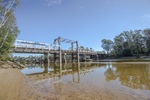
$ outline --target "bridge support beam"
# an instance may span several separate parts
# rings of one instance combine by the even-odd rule
[[[64,67],[66,70],[67,62],[67,54],[65,52],[64,57],[64,64],[65,62]]]
[[[72,53],[71,56],[71,61],[74,62],[74,53]],[[73,47],[74,47],[72,42],[71,45],[71,49],[73,52]]]
[[[48,63],[49,64],[50,63],[49,54],[50,53],[45,53],[44,56],[44,63]]]
[[[86,63],[86,54],[84,52],[84,60]]]
[[[97,53],[96,58],[97,56],[97,62],[99,62],[99,55]]]
[[[78,41],[76,41],[76,46],[77,58],[77,62],[81,62],[78,60],[80,59],[79,54],[79,50]]]
[[[71,56],[72,62],[76,61],[79,62],[79,57],[80,59],[79,54],[79,50],[78,41],[75,42],[73,42],[72,41],[71,46],[72,53]],[[74,46],[74,43],[76,44],[76,51],[74,53],[74,48],[73,50]]]
[[[59,60],[60,72],[60,76],[62,73],[62,53],[60,49],[59,56]]]
[[[44,64],[44,73],[48,73],[48,70],[49,64]]]
[[[80,72],[80,61],[79,48],[78,41],[76,41],[76,46],[77,50],[76,48],[77,54],[77,63],[79,74]]]
[[[60,72],[60,76],[62,73],[62,57],[61,44],[61,38],[58,38],[59,51],[59,60]]]

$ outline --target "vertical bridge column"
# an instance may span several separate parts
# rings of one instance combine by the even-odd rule
[[[62,73],[62,58],[61,45],[61,38],[58,38],[59,51],[59,58],[60,70],[60,76]]]
[[[78,65],[79,67],[80,60],[79,49],[79,45],[77,40],[76,42],[77,54],[77,59]]]
[[[67,62],[67,55],[68,54],[64,53],[64,59],[65,63],[64,67],[66,70]]]
[[[50,53],[45,53],[44,56],[44,63],[48,63],[49,64],[50,63],[49,54]]]
[[[56,41],[55,39],[53,45],[54,43],[54,51],[56,48]]]
[[[80,59],[79,56],[79,50],[78,41],[76,41],[76,46],[77,58],[77,62],[81,62],[78,60]]]
[[[73,43],[71,43],[71,48],[72,52],[71,57],[72,63],[74,61],[74,57],[73,48]]]
[[[79,48],[78,41],[76,41],[76,45],[77,57],[77,62],[78,72],[78,76],[80,73],[80,59],[79,52]]]
[[[99,54],[97,54],[97,62],[99,62]]]

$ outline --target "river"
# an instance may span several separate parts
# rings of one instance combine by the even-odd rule
[[[49,95],[53,98],[54,97],[58,99],[59,100],[128,100],[150,100],[150,63],[133,63],[114,62],[114,63],[110,62],[107,62],[103,63],[71,63],[63,64],[61,69],[58,64],[42,65],[25,65],[28,67],[22,70],[22,72],[32,81],[32,85],[36,88],[38,93],[45,95]]]

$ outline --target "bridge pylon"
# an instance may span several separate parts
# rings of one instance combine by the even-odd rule
[[[44,63],[50,64],[48,63],[50,63],[49,54],[50,53],[44,53]]]

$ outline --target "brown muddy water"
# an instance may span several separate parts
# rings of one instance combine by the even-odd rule
[[[150,100],[150,63],[139,63],[135,64],[127,63],[113,63],[109,62],[104,64],[90,63],[71,64],[73,63],[65,64],[63,64],[62,71],[58,65],[60,64],[42,65],[27,65],[28,67],[22,70],[22,73],[26,74],[26,75],[31,81],[33,87],[36,88],[37,92],[43,95],[47,96],[47,95],[53,98],[58,98],[55,100]],[[59,74],[62,73],[61,75]]]

